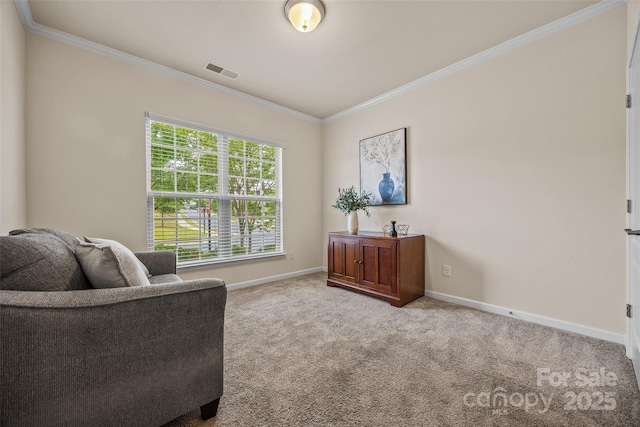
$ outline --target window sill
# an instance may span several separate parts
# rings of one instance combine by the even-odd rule
[[[177,270],[179,271],[208,268],[239,263],[250,263],[250,262],[273,258],[278,258],[285,257],[286,253],[282,252],[274,252],[272,253],[239,257],[227,258],[212,260],[191,262],[177,265]]]

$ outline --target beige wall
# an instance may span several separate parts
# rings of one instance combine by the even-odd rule
[[[626,9],[621,8],[474,66],[356,114],[322,126],[212,90],[31,34],[27,35],[27,226],[59,227],[73,233],[116,238],[136,250],[145,249],[146,225],[144,115],[147,111],[284,143],[285,250],[295,252],[295,260],[282,259],[184,272],[183,278],[217,276],[234,283],[312,268],[326,262],[326,231],[345,229],[345,217],[330,207],[339,188],[358,183],[358,139],[401,127],[408,127],[408,206],[375,208],[371,220],[361,215],[361,230],[377,230],[391,219],[411,224],[411,232],[427,234],[427,289],[616,332],[624,333],[624,234],[625,162],[624,80]],[[452,278],[441,277],[441,264],[452,265]]]
[[[640,0],[629,0],[627,4],[627,28],[628,48],[629,54],[633,46],[633,41],[635,38],[635,33],[639,15],[640,11]]]
[[[0,73],[0,228],[0,234],[4,234],[13,229],[26,227],[25,140],[25,33],[13,2],[0,1],[0,36],[1,42]]]
[[[283,153],[284,235],[284,250],[294,252],[294,260],[280,259],[187,271],[182,276],[188,278],[216,276],[233,283],[318,267],[322,265],[322,247],[308,243],[322,241],[321,199],[321,167],[317,160],[321,155],[321,125],[219,92],[29,33],[27,37],[27,90],[28,226],[33,227],[57,227],[78,235],[101,236],[118,240],[135,250],[146,249],[146,201],[144,112],[151,112],[284,144],[288,147]]]
[[[360,229],[378,230],[391,220],[410,224],[411,232],[427,234],[427,289],[619,333],[624,333],[625,275],[625,111],[623,102],[625,91],[626,9],[620,8],[476,65],[351,116],[326,124],[323,130],[323,159],[325,232],[346,229],[345,216],[330,207],[340,186],[359,185],[358,140],[401,127],[408,127],[408,205],[374,208],[372,219],[360,214]],[[442,264],[452,265],[452,277],[446,279],[441,273]]]

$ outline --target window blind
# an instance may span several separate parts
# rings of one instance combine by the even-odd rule
[[[282,147],[276,144],[146,113],[148,242],[149,250],[171,250],[176,253],[179,267],[282,255]]]

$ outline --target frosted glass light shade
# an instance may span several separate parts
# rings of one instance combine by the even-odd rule
[[[305,32],[309,32],[316,28],[323,18],[325,11],[323,3],[319,0],[288,0],[285,5],[285,14],[290,22],[298,31]]]

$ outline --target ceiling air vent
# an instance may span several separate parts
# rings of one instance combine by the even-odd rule
[[[203,68],[204,68],[213,72],[230,78],[235,79],[239,76],[239,74],[235,72],[220,66],[214,64],[210,62],[207,62]]]

